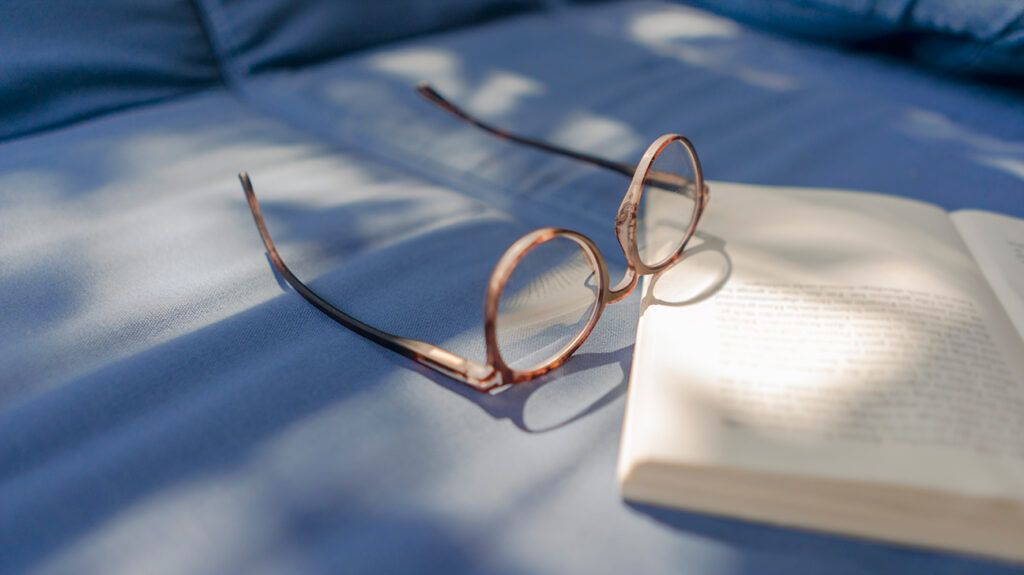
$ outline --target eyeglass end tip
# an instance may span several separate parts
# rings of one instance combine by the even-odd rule
[[[420,95],[432,100],[436,100],[440,98],[440,95],[428,81],[422,80],[416,83],[416,90]]]

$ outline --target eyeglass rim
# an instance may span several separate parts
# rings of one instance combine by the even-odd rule
[[[687,137],[674,133],[668,133],[662,135],[649,145],[638,164],[619,209],[616,219],[616,234],[629,266],[635,273],[636,277],[657,273],[665,269],[677,261],[683,254],[689,242],[694,235],[701,219],[708,200],[708,190],[704,182],[702,167],[694,145]],[[645,263],[639,253],[638,235],[639,207],[646,189],[645,184],[656,160],[660,154],[674,142],[679,142],[687,152],[693,169],[694,189],[697,195],[695,208],[690,217],[686,232],[677,248],[662,260],[654,264]]]
[[[491,274],[486,291],[484,311],[484,332],[486,352],[486,364],[498,373],[502,386],[530,380],[545,374],[561,366],[580,346],[589,336],[598,322],[603,311],[611,298],[607,265],[601,252],[590,238],[578,232],[563,228],[546,227],[534,230],[517,239],[502,255]],[[511,367],[502,356],[498,339],[498,325],[500,301],[505,288],[515,270],[531,251],[544,244],[560,238],[565,238],[577,244],[586,256],[592,268],[596,272],[599,285],[598,297],[587,323],[574,338],[570,341],[545,364],[533,369],[523,370]]]

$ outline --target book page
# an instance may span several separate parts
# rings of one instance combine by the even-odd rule
[[[621,474],[637,462],[647,461],[884,483],[1024,501],[1024,345],[944,210],[928,204],[868,193],[761,187],[717,183],[688,257],[660,276],[646,279],[622,447]]]
[[[969,210],[961,210],[951,214],[951,218],[996,295],[1020,334],[1024,339],[1024,219],[988,212]]]

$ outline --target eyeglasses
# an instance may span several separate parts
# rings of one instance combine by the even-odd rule
[[[337,323],[372,341],[480,391],[495,393],[510,385],[538,377],[562,365],[589,336],[606,306],[631,294],[641,276],[662,271],[678,260],[695,232],[709,198],[696,152],[690,141],[678,134],[665,134],[653,141],[635,166],[564,148],[544,141],[511,133],[480,121],[449,101],[427,84],[421,83],[416,89],[422,96],[459,119],[502,139],[604,168],[632,178],[614,220],[615,232],[628,264],[625,276],[611,287],[606,261],[593,241],[582,233],[560,228],[541,228],[523,235],[504,252],[491,274],[485,293],[484,312],[485,364],[471,360],[429,343],[394,335],[367,324],[332,305],[295,276],[279,254],[266,225],[247,172],[238,174],[256,225],[273,266],[300,295]]]

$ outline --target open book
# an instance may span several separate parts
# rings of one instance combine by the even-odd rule
[[[975,210],[950,213],[930,204],[869,193],[761,187],[717,183],[711,186],[711,200],[689,255],[670,270],[645,282],[619,464],[621,491],[629,499],[737,517],[1024,561],[1024,220]]]

